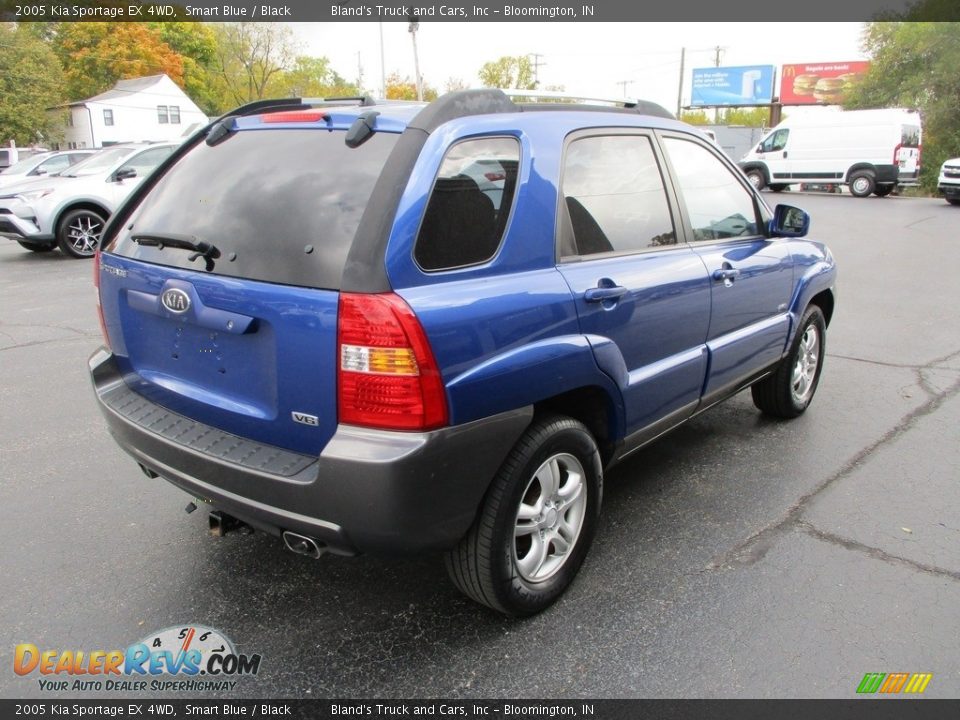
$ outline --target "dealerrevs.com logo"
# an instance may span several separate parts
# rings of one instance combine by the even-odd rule
[[[230,691],[235,688],[240,677],[257,675],[260,667],[261,654],[244,655],[236,652],[232,642],[218,630],[200,625],[187,625],[167,628],[150,635],[122,650],[77,650],[41,649],[33,643],[17,644],[14,654],[14,672],[22,677],[38,675],[39,688],[43,691],[177,691],[192,692],[210,690]]]

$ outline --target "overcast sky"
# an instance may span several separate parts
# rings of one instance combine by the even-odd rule
[[[680,48],[687,47],[683,102],[689,104],[691,68],[714,66],[716,45],[722,47],[721,64],[727,66],[864,60],[860,45],[861,23],[452,23],[422,21],[417,36],[421,72],[426,82],[441,91],[450,77],[461,80],[471,87],[480,87],[477,72],[485,62],[507,55],[541,54],[540,85],[562,85],[569,92],[606,97],[624,97],[623,81],[627,81],[626,95],[654,101],[675,111],[680,72]],[[292,26],[302,49],[308,54],[329,57],[335,70],[349,80],[357,80],[359,62],[363,70],[363,86],[379,94],[381,87],[379,22],[337,23],[297,23]],[[405,22],[385,22],[383,26],[385,71],[414,78],[412,42]]]

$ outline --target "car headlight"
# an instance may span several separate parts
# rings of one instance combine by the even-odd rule
[[[46,196],[54,192],[54,189],[50,188],[44,189],[36,189],[16,194],[15,197],[24,202],[33,202]]]

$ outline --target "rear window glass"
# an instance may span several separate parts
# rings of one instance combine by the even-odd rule
[[[165,236],[188,236],[213,245],[221,252],[210,273],[292,285],[337,289],[356,229],[370,198],[375,183],[398,136],[390,133],[377,133],[357,149],[345,146],[343,131],[276,129],[241,131],[212,147],[202,142],[166,172],[132,214],[110,251],[127,257],[167,266],[203,271],[204,260],[190,261],[191,252],[176,248],[139,245],[130,238],[138,235]]]
[[[902,147],[915,148],[919,147],[920,141],[920,126],[903,125],[902,127],[901,140]]]

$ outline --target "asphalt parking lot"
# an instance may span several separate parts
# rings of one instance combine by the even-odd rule
[[[802,206],[813,215],[811,236],[829,242],[841,268],[837,312],[828,333],[825,371],[813,407],[796,422],[774,422],[760,417],[744,392],[639,453],[607,475],[603,519],[593,550],[572,589],[549,612],[525,621],[508,620],[466,601],[448,581],[439,558],[302,559],[265,534],[206,537],[206,513],[184,514],[189,497],[161,480],[148,481],[110,439],[93,402],[85,361],[100,343],[89,262],[32,253],[0,240],[0,577],[0,697],[39,697],[36,677],[20,678],[11,671],[13,647],[26,641],[50,649],[119,649],[165,627],[194,622],[222,630],[243,653],[262,653],[260,674],[237,683],[235,697],[461,697],[465,698],[684,697],[852,697],[865,672],[933,672],[926,697],[960,697],[960,280],[960,210],[940,200],[784,193],[766,197]]]

